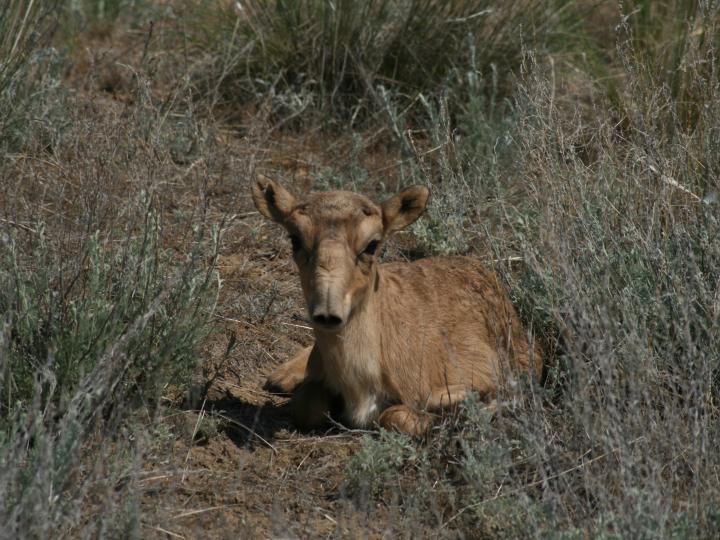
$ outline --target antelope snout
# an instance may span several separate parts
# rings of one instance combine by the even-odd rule
[[[350,314],[350,304],[349,287],[353,268],[352,257],[346,245],[333,239],[326,239],[320,243],[306,283],[303,287],[308,307],[308,311],[313,327],[319,330],[330,331],[338,331],[346,324]]]
[[[336,331],[342,328],[347,320],[348,314],[343,301],[343,292],[341,284],[334,280],[318,280],[316,289],[309,303],[309,312],[312,324],[317,329],[329,331]]]
[[[341,328],[345,322],[343,318],[337,314],[317,311],[312,314],[312,321],[315,326],[321,329],[328,330],[336,330]]]

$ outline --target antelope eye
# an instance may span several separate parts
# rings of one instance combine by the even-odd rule
[[[363,251],[362,253],[365,255],[369,255],[371,256],[375,255],[379,245],[379,241],[375,240],[372,240],[366,247]]]
[[[298,236],[296,235],[291,234],[290,239],[292,247],[293,252],[296,252],[302,249],[302,242]]]

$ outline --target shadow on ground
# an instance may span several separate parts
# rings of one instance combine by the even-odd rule
[[[272,443],[280,431],[290,431],[294,429],[287,404],[278,405],[270,401],[262,404],[252,403],[229,395],[213,400],[208,400],[205,405],[206,410],[213,413],[222,420],[220,430],[225,433],[232,442],[239,447],[251,450],[258,444]]]

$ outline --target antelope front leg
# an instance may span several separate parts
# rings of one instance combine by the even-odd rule
[[[273,393],[281,393],[288,394],[293,392],[304,380],[306,376],[308,361],[314,346],[310,346],[305,348],[289,361],[283,364],[273,372],[269,376],[263,387],[266,390]]]
[[[302,430],[306,430],[320,427],[328,422],[328,416],[336,406],[337,396],[334,396],[325,386],[322,382],[305,379],[297,388],[290,401],[290,411],[295,425]]]

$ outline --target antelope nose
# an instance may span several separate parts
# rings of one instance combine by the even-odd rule
[[[335,314],[316,311],[313,315],[312,319],[316,326],[326,329],[336,329],[343,325],[343,319],[339,316]]]

